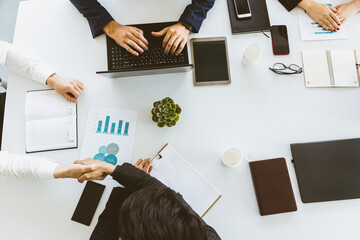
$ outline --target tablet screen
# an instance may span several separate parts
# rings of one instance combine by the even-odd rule
[[[194,61],[195,69],[195,79],[197,83],[212,82],[229,82],[229,77],[227,56],[226,45],[225,40],[218,40],[214,41],[196,41],[192,42],[193,46]]]

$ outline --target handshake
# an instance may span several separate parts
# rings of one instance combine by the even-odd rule
[[[89,159],[75,161],[73,164],[67,165],[61,165],[61,164],[57,166],[54,172],[54,178],[76,178],[82,184],[85,180],[89,181],[94,180],[104,180],[107,175],[111,175],[115,170],[116,166],[105,162],[88,158]],[[152,160],[148,159],[142,160],[144,159],[140,159],[133,165],[137,168],[149,174],[152,170],[153,166]]]

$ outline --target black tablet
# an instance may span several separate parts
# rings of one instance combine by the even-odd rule
[[[194,85],[205,85],[226,84],[230,84],[231,82],[226,39],[225,37],[217,37],[215,38],[195,38],[191,39],[191,43],[192,61],[195,66],[193,70],[193,75]]]

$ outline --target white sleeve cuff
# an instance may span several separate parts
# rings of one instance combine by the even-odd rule
[[[47,80],[51,75],[55,73],[56,72],[52,69],[42,64],[42,66],[38,68],[34,69],[33,73],[32,74],[32,79],[42,84],[46,85],[46,82]]]
[[[59,163],[54,162],[47,159],[46,158],[46,163],[44,158],[44,163],[39,167],[38,176],[39,179],[55,179],[54,174],[56,167],[59,166]]]

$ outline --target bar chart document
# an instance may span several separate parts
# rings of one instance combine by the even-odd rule
[[[26,122],[26,152],[30,153],[31,152],[46,151],[73,148],[77,148],[77,105],[67,100],[58,94],[53,90],[40,90],[38,91],[31,91],[26,94],[25,114]]]
[[[116,165],[120,165],[125,162],[131,162],[132,152],[135,134],[137,117],[137,112],[131,111],[107,108],[92,107],[89,111],[83,142],[81,150],[80,159],[92,158],[98,160],[107,162]]]
[[[335,32],[330,31],[326,29],[324,29],[307,14],[305,10],[298,8],[298,17],[300,28],[302,39],[303,41],[320,40],[333,40],[346,39],[348,38],[348,34],[346,28],[346,24],[340,26],[340,30],[338,30]],[[327,1],[318,1],[321,3],[325,4],[329,6],[335,6],[338,4],[335,2],[330,3]]]

